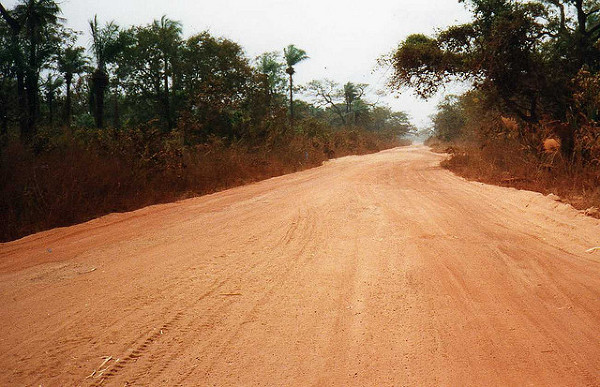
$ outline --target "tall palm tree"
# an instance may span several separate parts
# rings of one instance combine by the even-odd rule
[[[345,113],[348,117],[355,125],[358,111],[353,111],[355,107],[360,108],[364,111],[365,104],[364,103],[361,105],[362,100],[361,99],[366,89],[367,84],[355,84],[351,82],[347,82],[343,87],[343,91],[345,107]]]
[[[39,115],[39,85],[40,73],[49,57],[49,50],[43,45],[57,35],[57,27],[63,19],[59,17],[61,11],[56,1],[52,0],[21,0],[12,12],[8,12],[4,7],[0,7],[0,12],[13,31],[13,35],[16,39],[21,35],[26,43],[21,45],[25,55],[19,55],[18,65],[25,68],[18,69],[20,99],[19,104],[21,116],[21,135],[24,140],[28,140],[36,133],[36,122]],[[25,114],[25,105],[27,109]]]
[[[109,84],[109,76],[107,72],[107,63],[111,62],[116,54],[115,51],[115,43],[118,39],[119,29],[117,25],[112,22],[107,23],[103,28],[99,27],[96,14],[93,20],[89,21],[90,30],[92,37],[92,52],[96,61],[96,68],[92,74],[91,79],[92,83],[91,87],[92,91],[91,95],[92,105],[96,127],[101,128],[104,126],[103,118],[104,116],[104,98],[106,90]]]
[[[80,74],[84,72],[87,66],[87,58],[83,55],[84,49],[83,47],[66,47],[59,55],[57,61],[59,70],[64,76],[66,87],[66,101],[64,111],[64,117],[67,127],[71,127],[71,120],[72,116],[71,111],[71,87],[74,74]]]
[[[289,86],[290,104],[290,128],[292,128],[294,119],[293,98],[293,75],[295,72],[294,66],[300,62],[304,60],[309,58],[304,50],[297,48],[292,44],[284,49],[284,57],[287,65],[286,72],[289,76],[289,80],[290,88]]]
[[[10,32],[10,40],[3,42],[5,47],[10,49],[8,57],[14,61],[14,68],[17,80],[17,97],[18,101],[17,108],[17,115],[19,119],[19,126],[22,140],[27,132],[27,121],[26,104],[27,106],[25,87],[25,58],[20,38],[22,22],[16,19],[14,12],[6,10],[0,2],[0,13],[5,21],[9,31],[2,31],[4,37],[8,37],[8,32]],[[7,121],[3,120],[3,129],[6,129]],[[6,108],[5,104],[2,109]]]
[[[180,22],[172,20],[163,15],[160,20],[154,20],[152,28],[158,32],[158,47],[161,53],[163,65],[163,82],[164,86],[163,105],[168,129],[170,130],[174,127],[174,123],[171,104],[171,100],[169,82],[169,76],[174,81],[174,68],[173,63],[177,58],[179,45],[181,44],[182,25]]]
[[[50,126],[54,126],[54,108],[57,90],[62,86],[64,82],[62,78],[56,77],[49,73],[43,83],[43,89],[45,90],[46,98],[46,102],[48,106],[49,120]]]

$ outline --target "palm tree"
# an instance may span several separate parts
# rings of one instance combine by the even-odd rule
[[[118,26],[112,22],[107,23],[105,27],[99,28],[96,14],[93,20],[89,21],[90,30],[92,35],[92,50],[96,63],[96,68],[92,74],[91,79],[92,83],[91,87],[92,91],[91,95],[92,105],[96,127],[101,128],[104,126],[103,120],[104,114],[104,98],[106,90],[109,84],[109,74],[108,76],[106,65],[111,62],[116,54],[115,49],[115,43],[117,42],[119,30]]]
[[[17,109],[17,115],[19,119],[19,126],[22,140],[27,132],[26,98],[25,85],[25,58],[20,38],[22,22],[17,20],[15,15],[4,8],[0,2],[0,13],[5,21],[8,31],[2,31],[3,37],[7,38],[10,32],[10,40],[4,41],[2,45],[10,50],[7,59],[11,58],[14,62],[14,68],[17,80],[17,96],[18,102]],[[3,120],[3,131],[6,131],[7,125],[7,120]],[[6,105],[3,103],[2,109],[6,109]],[[8,63],[8,60],[3,63]]]
[[[351,82],[347,82],[343,87],[343,91],[345,107],[345,113],[351,120],[355,125],[357,116],[356,118],[358,112],[353,111],[355,106],[365,108],[364,102],[361,106],[361,99],[364,93],[367,86],[366,84],[355,84]]]
[[[66,100],[64,112],[64,117],[67,127],[71,127],[71,104],[71,87],[74,74],[80,74],[85,71],[87,64],[87,58],[83,55],[84,47],[68,47],[60,53],[57,59],[59,70],[64,76],[66,87]]]
[[[309,58],[304,50],[297,48],[292,44],[284,49],[284,57],[287,65],[286,72],[289,76],[289,80],[290,88],[289,86],[290,102],[290,128],[292,128],[294,119],[293,98],[293,75],[295,72],[294,66],[300,62],[304,60]]]
[[[169,77],[173,78],[173,62],[176,58],[179,46],[181,42],[182,26],[180,22],[172,20],[163,15],[160,20],[155,20],[152,26],[158,33],[158,47],[161,53],[163,65],[163,78],[164,88],[163,105],[168,129],[171,130],[174,126],[171,108],[169,85]]]
[[[39,83],[40,73],[49,56],[48,49],[42,46],[56,36],[58,24],[63,20],[58,16],[61,11],[55,0],[22,0],[12,12],[8,12],[4,7],[0,7],[0,12],[13,31],[13,35],[16,39],[21,33],[26,44],[22,44],[25,55],[19,55],[18,65],[23,68],[18,69],[20,99],[19,104],[21,116],[21,135],[24,140],[28,140],[36,133],[36,122],[39,115]],[[23,112],[27,106],[27,113]]]
[[[43,88],[46,94],[46,101],[48,106],[49,114],[49,120],[50,126],[54,126],[54,104],[57,90],[62,86],[64,82],[62,78],[57,77],[55,78],[52,74],[48,74],[43,84]]]

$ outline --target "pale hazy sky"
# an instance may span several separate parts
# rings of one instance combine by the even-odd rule
[[[296,79],[300,85],[314,79],[330,78],[342,84],[348,81],[370,84],[372,92],[385,87],[385,69],[376,69],[376,58],[390,51],[410,33],[433,33],[437,29],[469,20],[469,14],[457,0],[423,0],[419,1],[399,0],[303,0],[299,1],[269,0],[170,0],[59,0],[69,28],[86,32],[81,43],[87,45],[89,41],[87,22],[96,13],[101,23],[112,20],[124,27],[149,23],[163,15],[183,23],[185,37],[208,29],[214,35],[228,38],[237,42],[243,46],[249,58],[253,58],[263,52],[281,50],[290,43],[307,51],[310,59],[298,65]],[[429,115],[433,113],[439,96],[426,103],[413,96],[412,91],[406,90],[398,98],[390,96],[382,99],[394,108],[408,112],[418,126],[425,126]],[[6,7],[12,8],[16,4],[16,0],[0,0]]]

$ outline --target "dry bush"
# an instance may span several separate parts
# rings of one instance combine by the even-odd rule
[[[554,193],[580,210],[600,205],[600,168],[589,164],[583,165],[576,165],[558,152],[531,151],[517,140],[504,140],[485,146],[470,144],[459,146],[452,157],[442,163],[443,166],[466,178],[493,184],[501,185],[540,192],[545,194]]]
[[[267,178],[319,165],[326,159],[351,154],[363,154],[401,145],[396,139],[363,130],[333,131],[315,127],[314,133],[276,134],[260,141],[226,141],[222,138],[210,137],[201,145],[183,146],[182,134],[176,132],[165,134],[151,127],[142,127],[136,130],[123,131],[105,130],[82,130],[57,134],[41,132],[33,149],[24,147],[14,140],[0,150],[0,241],[6,241],[49,228],[69,225],[112,212],[128,211],[152,204],[208,193]]]

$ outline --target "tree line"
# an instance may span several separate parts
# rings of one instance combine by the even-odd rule
[[[460,0],[471,10],[472,22],[451,26],[431,36],[416,34],[407,37],[390,56],[384,59],[394,70],[389,84],[394,88],[409,86],[414,88],[420,97],[429,98],[450,81],[463,81],[472,85],[472,90],[462,96],[447,99],[440,104],[438,115],[434,117],[434,125],[440,135],[447,139],[461,135],[467,122],[472,122],[477,133],[488,139],[504,134],[517,137],[528,146],[546,135],[560,137],[563,154],[573,160],[577,158],[585,164],[594,161],[592,149],[600,147],[598,125],[600,73],[600,3],[596,0]],[[499,125],[501,116],[515,121],[518,125]]]
[[[123,27],[111,22],[102,23],[95,15],[89,22],[90,47],[78,46],[78,37],[83,33],[67,28],[58,2],[51,0],[22,0],[12,9],[5,9],[0,2],[0,128],[3,136],[13,129],[18,132],[22,141],[26,144],[36,137],[39,128],[49,127],[130,128],[149,124],[165,132],[180,130],[187,144],[201,143],[211,136],[232,139],[265,137],[273,129],[283,133],[300,129],[295,126],[296,121],[313,120],[332,128],[358,125],[369,130],[390,130],[400,135],[413,129],[405,113],[392,111],[384,106],[367,102],[364,97],[365,86],[347,82],[343,91],[331,90],[326,93],[318,85],[327,81],[314,81],[307,87],[297,87],[293,82],[297,64],[308,59],[307,52],[291,44],[280,52],[267,52],[252,60],[247,57],[239,43],[204,32],[185,38],[182,33],[182,24],[165,16],[146,25]],[[309,102],[294,98],[300,88],[312,98]],[[345,98],[342,111],[337,100],[342,94]]]
[[[412,129],[408,116],[370,99],[366,85],[347,82],[341,86],[325,79],[298,86],[295,76],[309,56],[304,50],[293,45],[250,59],[237,42],[205,32],[184,37],[182,24],[165,16],[142,25],[124,26],[92,16],[86,32],[72,31],[62,17],[59,2],[51,0],[21,0],[11,9],[5,9],[0,1],[0,211],[0,242],[48,228],[73,224],[111,212],[132,210],[148,205],[203,194],[318,165],[328,158],[374,152],[402,144],[399,137]],[[90,42],[85,48],[78,43],[86,40]]]

